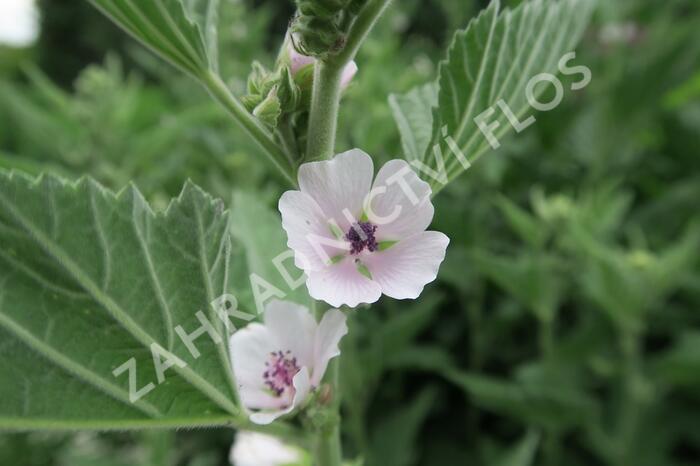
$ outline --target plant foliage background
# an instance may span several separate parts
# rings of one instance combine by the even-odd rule
[[[579,48],[577,61],[591,68],[594,80],[583,92],[567,93],[562,107],[537,117],[537,123],[476,164],[436,198],[436,227],[452,239],[439,279],[419,301],[408,304],[387,299],[367,312],[359,311],[343,350],[344,415],[347,455],[367,450],[366,465],[583,465],[690,466],[700,457],[700,215],[700,5],[690,0],[623,0],[601,2]],[[250,264],[266,264],[261,234],[277,239],[269,227],[281,186],[252,143],[198,87],[118,30],[86,2],[42,0],[42,35],[36,47],[20,51],[0,48],[0,167],[35,174],[48,171],[74,180],[86,173],[116,191],[132,180],[156,208],[165,208],[188,178],[229,205],[259,205],[239,212],[237,236]],[[338,149],[359,146],[373,155],[393,159],[403,150],[388,97],[433,80],[451,36],[488,3],[480,0],[401,0],[388,10],[357,59],[360,73],[342,103]],[[230,429],[204,431],[103,433],[0,433],[0,465],[225,465],[232,438]],[[220,37],[220,70],[242,94],[251,61],[256,58],[271,66],[293,9],[290,1],[222,1]]]

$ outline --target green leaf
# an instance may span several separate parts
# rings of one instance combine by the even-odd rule
[[[656,252],[643,249],[628,250],[611,246],[601,241],[579,228],[572,228],[569,236],[581,259],[580,272],[577,277],[586,295],[600,306],[619,325],[630,330],[637,331],[644,327],[644,318],[646,313],[658,306],[673,292],[683,287],[686,278],[697,262],[697,253],[700,242],[700,227],[692,223],[683,236],[674,244],[661,251]]]
[[[493,464],[493,466],[530,466],[534,464],[535,458],[540,441],[540,434],[533,430],[529,430],[517,444],[505,450]]]
[[[502,256],[493,254],[483,250],[475,250],[472,255],[473,264],[480,271],[513,296],[539,319],[546,322],[551,322],[554,317],[563,297],[565,284],[562,274],[562,267],[556,256],[537,252],[524,252],[516,256]]]
[[[541,248],[544,244],[547,238],[547,232],[543,223],[538,221],[538,219],[501,194],[495,197],[495,202],[510,226],[521,238],[535,248]]]
[[[413,89],[404,95],[394,94],[389,95],[389,103],[401,135],[402,148],[407,160],[422,159],[432,139],[433,117],[433,108],[437,106],[438,88],[437,83],[430,83]]]
[[[216,35],[210,30],[214,27],[216,2],[211,3],[213,10],[204,16],[207,20],[207,41],[205,41],[200,25],[191,19],[192,9],[189,16],[182,0],[90,0],[91,3],[126,31],[168,61],[196,77],[200,76],[211,69],[215,69],[216,59],[216,50],[206,46],[216,42]],[[188,5],[192,7],[199,1],[187,0]]]
[[[559,62],[566,53],[571,52],[579,40],[587,24],[594,4],[594,0],[563,0],[555,1],[533,0],[523,3],[513,10],[505,9],[499,13],[499,1],[495,1],[463,30],[457,32],[448,51],[446,60],[440,63],[438,81],[438,105],[430,119],[424,112],[428,105],[415,105],[419,91],[415,90],[402,98],[393,97],[395,102],[413,102],[397,119],[401,132],[407,159],[413,160],[417,149],[424,150],[415,160],[443,174],[448,180],[454,179],[481,155],[492,148],[474,119],[490,108],[495,109],[487,122],[500,124],[493,134],[499,139],[513,128],[505,114],[496,104],[502,99],[518,118],[533,112],[525,95],[528,80],[541,73],[557,74]],[[431,141],[424,149],[425,138],[408,135],[409,130],[417,131],[405,122],[405,112],[412,111],[422,115],[412,115],[412,121],[420,123],[420,134],[424,134],[426,124],[432,120]],[[444,167],[434,155],[438,149],[444,161]],[[547,87],[543,84],[535,88],[535,93]]]
[[[238,415],[227,349],[227,331],[211,303],[230,288],[228,218],[221,204],[189,182],[164,213],[154,213],[135,187],[127,188],[115,195],[86,177],[73,184],[48,175],[35,179],[16,173],[0,173],[0,301],[0,428],[19,429],[48,428],[118,428],[160,426],[172,427],[223,424]],[[200,357],[194,357],[179,335],[178,326],[189,335],[202,326],[197,314],[209,320],[219,341],[205,333],[193,341]],[[152,348],[163,348],[181,362],[163,371],[159,381]],[[152,390],[135,400],[130,382],[138,389],[153,383]]]
[[[476,405],[488,410],[517,419],[525,423],[532,424],[546,428],[560,429],[576,425],[582,425],[594,420],[598,413],[598,408],[594,401],[580,391],[562,387],[531,384],[521,384],[478,374],[453,371],[444,375],[458,386],[462,387]]]
[[[438,396],[438,391],[435,387],[429,386],[421,391],[406,407],[395,412],[378,421],[373,429],[370,448],[366,462],[367,466],[384,465],[401,466],[414,464],[415,449],[418,444],[416,441],[421,427],[430,411],[433,407]]]
[[[220,0],[183,0],[186,11],[191,18],[199,25],[203,33],[207,51],[214,71],[218,73],[219,66],[218,61],[219,50],[218,41],[218,25],[220,14]]]
[[[652,366],[656,375],[656,379],[662,381],[666,384],[672,386],[683,386],[693,390],[700,386],[700,331],[694,330],[687,330],[677,337],[677,340],[672,347],[654,360]]]

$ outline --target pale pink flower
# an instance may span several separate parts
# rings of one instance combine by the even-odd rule
[[[373,160],[361,150],[355,149],[335,156],[332,160],[303,164],[298,172],[299,191],[286,191],[279,203],[283,226],[288,236],[288,246],[295,252],[295,264],[306,273],[309,293],[314,299],[323,300],[336,307],[343,305],[354,307],[361,303],[377,302],[382,293],[397,299],[415,299],[422,291],[425,285],[435,279],[440,265],[444,258],[449,239],[442,233],[426,230],[433,218],[434,210],[430,198],[431,190],[428,184],[420,179],[404,160],[393,160],[386,163],[379,171],[373,183]]]
[[[332,309],[325,313],[320,323],[316,322],[306,307],[291,302],[274,300],[267,304],[264,314],[264,324],[252,323],[233,334],[230,340],[230,351],[233,370],[238,386],[242,405],[251,412],[250,421],[259,424],[268,424],[280,416],[287,414],[303,404],[311,391],[320,384],[330,360],[340,354],[338,346],[341,339],[347,332],[346,317],[340,310]]]
[[[244,431],[239,431],[236,435],[234,443],[230,453],[230,461],[233,466],[281,466],[301,463],[304,456],[303,452],[291,446],[286,444],[274,437],[266,434]]]
[[[315,64],[316,60],[315,58],[304,55],[296,51],[296,50],[289,39],[287,42],[287,51],[290,61],[290,69],[292,76],[296,75],[300,70],[307,66]],[[343,70],[341,80],[341,88],[344,89],[348,86],[354,77],[358,70],[358,67],[355,61],[352,61],[347,64]]]

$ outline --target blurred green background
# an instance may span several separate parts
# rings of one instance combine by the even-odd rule
[[[414,303],[385,300],[370,310],[359,310],[343,348],[344,424],[346,455],[353,457],[365,451],[366,466],[461,465],[527,466],[542,465],[690,466],[700,464],[700,143],[700,3],[693,0],[603,0],[578,51],[577,61],[593,70],[592,84],[579,93],[568,93],[560,108],[537,116],[537,123],[483,159],[436,198],[435,227],[452,238],[439,279]],[[232,189],[255,191],[273,208],[283,186],[266,168],[255,146],[195,84],[139,46],[83,1],[39,0],[40,34],[37,43],[21,49],[0,45],[0,167],[35,173],[49,171],[73,178],[88,173],[115,190],[133,180],[152,202],[163,207],[188,178],[228,202]],[[432,80],[450,37],[489,2],[482,0],[400,0],[388,11],[357,58],[360,71],[342,105],[338,151],[358,146],[381,160],[398,157],[401,147],[386,96]],[[210,466],[227,464],[233,433],[224,429],[174,432],[0,434],[0,465],[169,465]],[[241,92],[254,57],[271,66],[294,8],[289,0],[223,0],[221,39],[222,72]]]

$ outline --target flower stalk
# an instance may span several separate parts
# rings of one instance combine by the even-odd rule
[[[339,412],[340,404],[340,399],[338,391],[339,365],[338,359],[332,362],[329,371],[329,384],[331,388],[330,414],[332,421],[317,430],[316,439],[313,452],[314,456],[314,466],[340,466],[342,463],[342,448],[340,434],[340,416]]]
[[[335,153],[335,146],[338,117],[342,88],[343,72],[348,64],[354,59],[362,43],[373,26],[389,4],[391,0],[371,0],[361,11],[350,27],[344,48],[337,54],[318,61],[315,67],[311,102],[309,114],[308,134],[305,161],[317,161],[331,158]],[[314,466],[340,466],[342,462],[342,448],[340,436],[339,415],[340,402],[338,388],[338,360],[331,363],[330,377],[328,381],[333,397],[330,408],[334,421],[328,425],[318,428],[313,452]],[[316,315],[317,321],[322,316]]]
[[[391,0],[370,0],[364,7],[353,22],[349,29],[344,47],[340,52],[319,61],[315,69],[308,133],[306,161],[314,161],[330,158],[334,153],[341,88],[342,73],[346,65],[354,59],[363,42],[378,19],[388,6]]]
[[[319,61],[314,69],[314,84],[313,88],[309,122],[306,161],[315,161],[329,158],[334,154],[341,89],[342,73],[347,62],[338,64]]]

